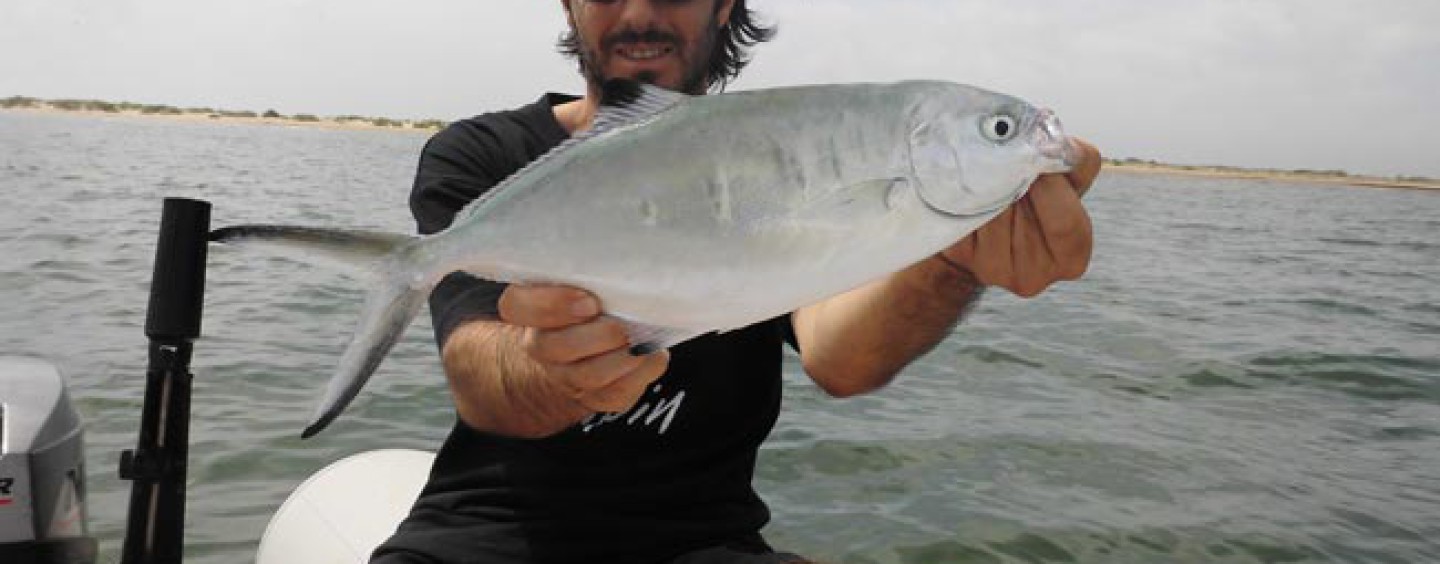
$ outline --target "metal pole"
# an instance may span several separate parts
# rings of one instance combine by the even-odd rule
[[[164,202],[145,329],[149,342],[149,361],[144,402],[137,448],[121,453],[120,477],[133,482],[122,560],[123,564],[179,564],[182,559],[191,382],[189,367],[193,340],[200,335],[210,210],[209,202],[169,197]]]

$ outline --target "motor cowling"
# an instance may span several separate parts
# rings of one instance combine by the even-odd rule
[[[96,541],[88,533],[85,505],[85,476],[82,423],[67,394],[63,377],[55,366],[45,361],[28,357],[0,356],[0,562],[19,564],[92,564],[96,559]]]

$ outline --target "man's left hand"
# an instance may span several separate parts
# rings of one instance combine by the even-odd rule
[[[1069,173],[1041,175],[1031,186],[1027,194],[981,228],[942,252],[944,257],[973,274],[978,283],[1002,287],[1022,297],[1034,297],[1057,281],[1078,279],[1088,268],[1093,242],[1091,221],[1080,199],[1093,183],[1100,170],[1102,161],[1098,149],[1075,138],[1078,160]]]

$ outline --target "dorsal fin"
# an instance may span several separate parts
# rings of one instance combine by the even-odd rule
[[[452,225],[469,217],[492,199],[501,195],[513,184],[513,179],[584,142],[624,127],[643,124],[685,101],[692,96],[628,79],[613,79],[606,82],[602,89],[601,103],[590,128],[575,134],[517,171],[463,208],[452,221]]]
[[[688,99],[690,96],[648,84],[628,79],[610,79],[603,85],[599,108],[591,128],[584,133],[586,137],[600,134],[618,127],[642,122]]]

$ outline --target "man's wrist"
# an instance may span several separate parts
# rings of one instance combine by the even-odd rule
[[[526,421],[522,434],[530,438],[541,438],[561,432],[581,421],[592,413],[579,399],[574,391],[546,372],[545,368],[524,352],[524,329],[509,325],[507,342],[497,343],[496,358],[496,376],[506,398],[506,411],[518,421]]]
[[[958,313],[962,317],[970,312],[983,294],[986,287],[972,271],[941,252],[933,255],[939,264],[933,269],[939,272],[932,283],[935,291],[952,295],[960,300]]]
[[[499,322],[475,321],[456,328],[444,349],[445,366],[460,419],[469,426],[479,431],[515,438],[538,439],[554,435],[583,420],[590,413],[557,382],[544,373],[542,368],[524,352],[524,328]]]
[[[966,287],[973,288],[977,293],[983,290],[985,286],[982,284],[971,270],[961,265],[943,253],[943,252],[932,255],[937,259],[945,266],[949,273],[958,279],[957,282]]]

